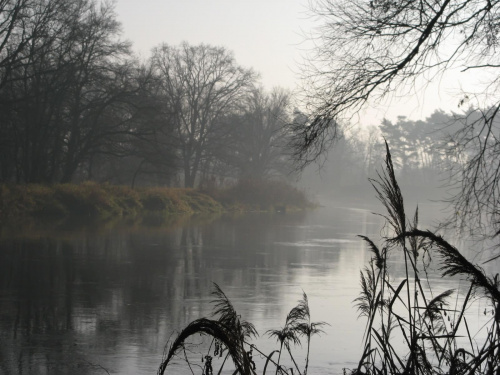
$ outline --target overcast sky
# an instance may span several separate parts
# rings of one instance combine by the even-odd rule
[[[315,21],[308,14],[308,0],[122,0],[116,0],[116,10],[118,18],[122,23],[123,37],[133,42],[133,49],[144,57],[149,57],[150,49],[164,42],[173,46],[185,41],[191,44],[205,43],[225,47],[233,52],[238,63],[244,67],[251,68],[260,73],[262,84],[268,89],[277,86],[294,89],[298,81],[298,64],[306,53],[307,47],[304,35],[311,31]],[[433,80],[433,84],[418,95],[406,95],[402,98],[374,106],[361,114],[361,122],[366,125],[370,124],[377,125],[384,116],[394,121],[398,115],[405,115],[414,119],[426,118],[434,109],[456,110],[461,88],[467,88],[468,79],[462,75],[449,75],[442,80]]]
[[[295,85],[295,64],[300,58],[301,41],[305,38],[300,35],[301,29],[310,27],[311,20],[305,16],[307,0],[140,0],[116,0],[116,10],[123,27],[123,36],[133,42],[135,51],[147,57],[151,48],[163,42],[174,45],[186,41],[191,44],[207,43],[212,45],[223,46],[233,51],[237,62],[244,67],[252,68],[260,74],[265,87],[281,86],[292,89]]]

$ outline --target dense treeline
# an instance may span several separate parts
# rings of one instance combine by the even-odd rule
[[[278,87],[268,92],[259,85],[258,76],[253,70],[241,67],[227,49],[202,44],[194,46],[184,43],[178,46],[160,45],[153,49],[150,57],[142,61],[135,57],[130,44],[120,39],[120,26],[111,3],[94,0],[0,0],[0,183],[37,183],[48,184],[93,181],[133,186],[154,185],[210,188],[234,180],[257,180],[275,176],[290,176],[293,166],[287,148],[296,130],[308,121],[307,116],[294,108],[292,94]],[[471,153],[458,147],[475,143],[463,141],[466,136],[481,141],[473,134],[458,136],[460,129],[465,129],[454,114],[436,112],[421,122],[401,117],[395,122],[384,120],[380,126],[362,130],[337,130],[341,141],[331,150],[324,168],[322,185],[330,189],[347,188],[348,192],[356,193],[351,186],[365,186],[366,177],[373,177],[383,155],[382,136],[392,145],[396,170],[402,183],[436,185],[444,169],[462,166]],[[307,179],[316,177],[316,169]]]
[[[63,183],[90,180],[123,184],[183,185],[189,188],[227,178],[260,178],[288,172],[289,164],[283,148],[287,137],[282,130],[282,125],[291,121],[292,115],[290,94],[280,89],[267,93],[258,84],[256,73],[237,64],[232,54],[223,48],[206,45],[191,46],[185,43],[177,47],[161,45],[153,50],[149,59],[140,62],[133,54],[130,43],[120,40],[120,28],[112,4],[95,0],[0,0],[0,182],[31,183]]]
[[[454,178],[477,148],[471,144],[467,150],[460,147],[461,142],[458,137],[463,126],[462,121],[474,115],[474,110],[465,111],[465,114],[447,113],[437,110],[423,120],[412,120],[404,116],[399,116],[396,121],[382,120],[380,124],[362,128],[351,128],[343,132],[335,146],[331,149],[321,165],[320,174],[322,178],[318,190],[324,193],[351,193],[359,196],[359,189],[368,191],[370,186],[365,183],[368,178],[376,178],[385,150],[382,140],[384,139],[391,145],[395,171],[401,183],[413,194],[417,192],[430,193],[439,187],[446,186],[450,187],[457,182]],[[317,166],[306,167],[305,175],[310,181],[317,173]]]

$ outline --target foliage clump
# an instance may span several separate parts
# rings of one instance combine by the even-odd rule
[[[78,213],[78,215],[91,217],[108,216],[114,214],[120,214],[121,210],[119,205],[107,190],[102,188],[98,184],[91,182],[87,182],[81,185],[63,184],[54,186],[54,198],[58,200],[67,211],[69,213]]]
[[[224,189],[209,192],[215,199],[219,201],[226,207],[238,210],[277,211],[282,211],[307,208],[313,206],[304,193],[298,189],[282,181],[253,179],[247,180],[240,180],[236,183]]]
[[[146,188],[144,189],[140,189],[140,200],[145,210],[150,211],[165,211],[171,213],[188,213],[211,212],[221,212],[221,206],[213,199],[207,195],[194,189],[172,188]]]
[[[140,189],[140,200],[145,210],[150,211],[158,211],[181,212],[189,212],[189,207],[186,203],[181,200],[179,191],[173,189],[157,188],[152,188],[148,189]]]

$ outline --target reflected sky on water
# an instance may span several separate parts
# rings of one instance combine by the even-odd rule
[[[336,203],[313,211],[282,214],[251,214],[195,218],[150,218],[113,223],[73,224],[3,228],[0,246],[0,374],[105,374],[104,368],[112,374],[154,374],[160,364],[164,348],[171,335],[195,319],[210,315],[213,283],[220,285],[243,318],[254,323],[261,336],[255,341],[259,349],[268,354],[277,345],[265,335],[266,330],[282,327],[287,314],[304,292],[308,294],[313,321],[326,321],[325,334],[312,340],[310,373],[341,373],[343,367],[354,368],[359,358],[365,321],[359,318],[353,303],[359,292],[359,271],[370,259],[370,251],[357,235],[363,234],[379,240],[383,221],[372,211],[380,211],[380,207],[348,208]],[[453,281],[436,277],[437,289],[446,289]],[[401,260],[393,259],[395,277],[402,277],[397,265]],[[304,348],[297,348],[297,360],[302,364]],[[263,361],[255,354],[258,364]]]

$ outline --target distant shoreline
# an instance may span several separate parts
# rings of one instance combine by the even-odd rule
[[[314,207],[303,192],[286,183],[274,181],[244,181],[228,187],[201,190],[185,188],[156,187],[136,188],[91,182],[79,184],[60,184],[48,186],[35,184],[19,185],[0,184],[0,223],[29,217],[38,219],[55,218],[97,218],[125,217],[151,213],[158,213],[167,215],[255,211],[268,212],[281,212],[301,210]]]

